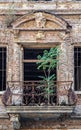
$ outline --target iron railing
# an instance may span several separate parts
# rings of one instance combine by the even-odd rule
[[[34,106],[44,106],[51,105],[51,106],[55,105],[59,105],[59,95],[60,93],[67,96],[68,94],[69,87],[70,89],[72,86],[72,81],[55,81],[53,86],[52,84],[52,88],[50,88],[50,91],[47,91],[46,87],[47,88],[46,84],[44,84],[40,81],[23,81],[25,82],[19,81],[9,81],[8,80],[7,85],[8,90],[5,91],[9,91],[9,95],[11,95],[11,100],[6,103],[8,105],[19,105]]]

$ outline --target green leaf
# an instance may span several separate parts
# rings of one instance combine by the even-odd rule
[[[59,55],[61,51],[60,52],[59,46],[58,46],[54,48],[50,48],[49,52],[48,50],[44,50],[43,54],[40,56],[39,54],[38,57],[37,57],[39,61],[37,63],[38,67],[36,68],[44,71],[44,76],[39,76],[42,80],[39,86],[40,87],[44,86],[42,87],[44,87],[44,92],[47,94],[44,96],[50,97],[46,95],[56,92],[55,91],[57,90],[53,88],[55,88],[54,79],[55,81],[56,77],[55,74],[52,74],[51,76],[52,69],[53,71],[55,67],[56,68],[59,61]]]

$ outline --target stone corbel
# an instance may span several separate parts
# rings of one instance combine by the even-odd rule
[[[14,130],[19,130],[21,125],[20,124],[19,118],[20,118],[19,114],[9,114],[10,118],[10,120],[12,124]]]

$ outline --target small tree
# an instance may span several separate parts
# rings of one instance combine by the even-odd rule
[[[58,46],[54,47],[56,48],[52,48],[48,51],[49,50],[44,50],[42,57],[41,55],[39,55],[37,56],[38,60],[37,65],[38,65],[37,69],[43,70],[44,74],[44,76],[40,76],[41,80],[42,78],[42,83],[46,85],[44,86],[46,86],[44,90],[45,90],[46,96],[46,97],[48,100],[48,104],[49,106],[50,98],[50,94],[51,94],[55,91],[53,90],[54,86],[54,81],[56,77],[55,74],[51,74],[51,73],[56,67],[59,60],[58,58],[60,51]],[[41,84],[40,87],[42,87]]]

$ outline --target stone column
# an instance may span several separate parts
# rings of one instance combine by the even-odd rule
[[[70,34],[68,32],[68,35],[67,33],[63,43],[62,42],[60,46],[62,53],[61,51],[60,58],[60,59],[58,67],[58,80],[61,81],[66,81],[64,83],[62,82],[59,83],[58,88],[58,100],[59,104],[63,103],[68,104],[68,90],[70,87],[71,82],[66,82],[69,81],[73,81],[73,48],[71,44]]]
[[[9,32],[8,37],[9,38],[8,41],[7,56],[7,81],[12,81],[12,76],[13,62],[13,41],[12,43],[13,39],[13,36],[11,32]]]
[[[16,105],[22,104],[22,82],[20,82],[21,76],[23,74],[19,73],[21,72],[21,59],[22,61],[21,56],[21,49],[20,45],[16,44],[18,43],[12,43],[14,44],[13,47],[13,68],[12,72],[13,70],[12,81],[16,81],[14,82],[13,83],[13,87],[15,87],[15,89],[13,89],[13,94],[15,94],[12,98],[12,103]],[[19,94],[21,95],[18,95]]]

